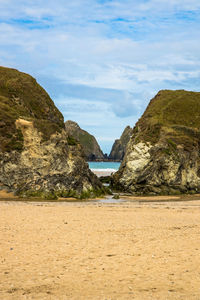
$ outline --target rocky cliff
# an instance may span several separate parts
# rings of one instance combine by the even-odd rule
[[[164,90],[158,93],[150,102],[144,114],[136,124],[133,130],[131,139],[128,145],[124,159],[118,172],[114,174],[113,183],[114,186],[124,191],[130,192],[134,194],[166,194],[193,193],[200,192],[200,93],[181,90],[176,91]]]
[[[79,195],[83,192],[94,189],[101,189],[101,184],[93,173],[89,169],[87,164],[84,160],[82,150],[80,145],[75,143],[72,146],[68,141],[62,114],[58,110],[49,96],[41,86],[30,76],[13,69],[0,67],[0,188],[5,188],[20,193],[30,195],[37,192],[52,193],[50,192],[67,195],[70,192]]]
[[[66,131],[69,136],[71,136],[77,140],[82,145],[86,159],[87,160],[89,161],[94,160],[102,160],[105,158],[104,157],[103,153],[94,136],[90,134],[86,131],[80,128],[78,124],[75,122],[68,120],[65,124]]]
[[[124,130],[120,138],[121,139],[116,139],[112,147],[109,157],[109,159],[119,161],[123,160],[124,155],[126,150],[126,147],[129,141],[132,134],[132,128],[129,126],[127,126]]]

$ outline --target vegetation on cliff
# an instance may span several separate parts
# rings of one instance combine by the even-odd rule
[[[131,139],[127,148],[126,154],[118,172],[113,176],[113,185],[125,191],[138,194],[170,194],[192,192],[200,192],[200,93],[181,90],[174,91],[166,90],[162,90],[152,99],[143,115],[136,124],[133,130]]]
[[[94,191],[103,192],[104,188],[96,176],[90,170],[84,159],[82,148],[73,138],[69,138],[66,133],[62,114],[58,110],[49,96],[41,86],[29,75],[10,68],[0,67],[0,187],[9,190],[14,191],[21,195],[42,195],[49,198],[55,198],[61,191],[67,193],[72,190],[76,193],[77,197],[81,197],[81,195],[92,195]]]
[[[69,137],[67,138],[71,141],[75,143],[75,139],[76,140],[82,145],[86,159],[90,161],[91,160],[102,160],[105,158],[104,157],[103,153],[94,136],[90,134],[86,131],[80,128],[80,126],[75,122],[68,120],[65,124],[66,131]]]
[[[109,159],[119,161],[123,160],[124,155],[126,150],[126,147],[131,137],[132,133],[132,128],[129,126],[127,126],[124,130],[120,138],[121,139],[116,139],[112,147],[109,157]]]
[[[193,92],[182,90],[178,90],[174,91],[170,90],[161,90],[150,102],[146,110],[134,128],[133,133],[133,138],[137,141],[144,141],[153,144],[157,143],[162,137],[169,140],[169,146],[177,144],[181,144],[185,147],[189,146],[190,147],[198,142],[200,131],[200,92]]]
[[[34,122],[35,127],[42,133],[42,137],[44,140],[48,140],[52,133],[59,132],[64,128],[63,117],[62,115],[56,107],[51,99],[44,89],[38,84],[34,78],[29,75],[16,70],[3,67],[0,67],[0,151],[22,150],[23,146],[23,136],[20,129],[16,129],[15,122],[18,118],[24,117],[23,118]]]

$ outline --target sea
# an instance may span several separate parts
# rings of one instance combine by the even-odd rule
[[[121,162],[88,162],[89,166],[89,168],[93,171],[110,172],[115,172],[119,169],[120,163]]]

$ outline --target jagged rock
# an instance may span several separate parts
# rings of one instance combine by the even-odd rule
[[[62,115],[56,107],[53,102],[43,88],[30,76],[13,69],[0,67],[0,187],[6,188],[13,191],[27,191],[29,190],[49,192],[74,190],[79,194],[83,191],[102,188],[101,184],[96,176],[89,170],[88,165],[85,161],[80,144],[69,145]]]
[[[131,137],[132,133],[132,128],[129,126],[127,126],[124,130],[120,138],[121,139],[116,139],[112,147],[109,157],[109,159],[117,161],[119,161],[123,160],[127,145]]]
[[[113,185],[121,190],[135,194],[167,194],[190,193],[200,192],[200,93],[181,90],[176,91],[162,90],[150,102],[144,114],[136,124],[133,130],[131,139],[127,147],[126,154],[118,172],[113,175]]]
[[[69,136],[71,136],[77,140],[82,146],[85,154],[86,160],[90,161],[93,160],[102,160],[104,159],[104,155],[94,136],[90,134],[86,131],[80,128],[80,127],[76,122],[69,120],[65,123],[65,125],[66,131]]]

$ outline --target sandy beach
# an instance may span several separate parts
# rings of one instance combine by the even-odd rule
[[[195,197],[189,201],[167,202],[160,199],[156,202],[149,201],[142,203],[131,201],[109,204],[99,202],[65,203],[53,203],[0,201],[0,259],[1,263],[0,278],[0,299],[4,300],[11,299],[78,299],[164,299],[200,299],[200,248],[199,239],[200,225],[199,221],[200,203]]]
[[[93,168],[92,172],[98,177],[103,177],[101,176],[105,177],[106,176],[110,176],[116,172],[117,171],[105,170],[101,170],[101,171],[96,169],[95,171]]]

